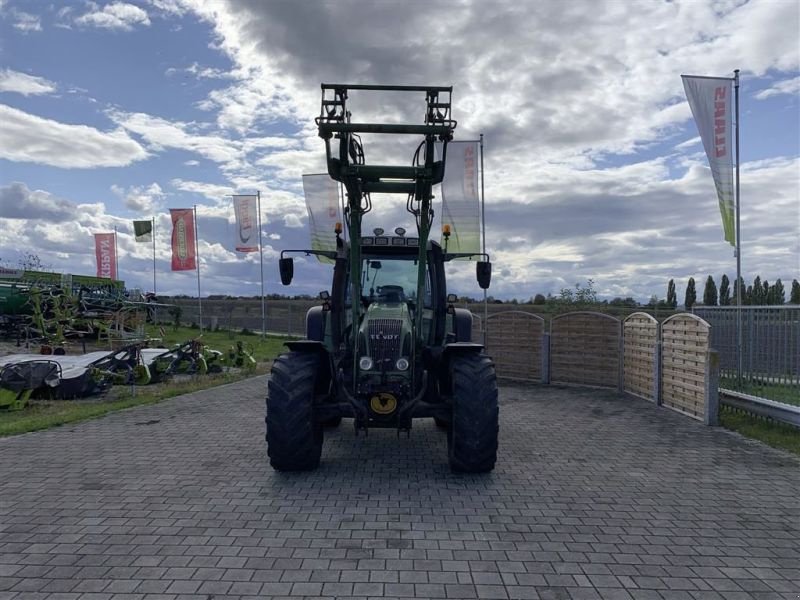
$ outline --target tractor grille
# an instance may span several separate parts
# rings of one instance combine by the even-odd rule
[[[369,322],[368,332],[369,338],[368,342],[371,356],[379,369],[383,368],[383,361],[387,359],[391,361],[385,368],[389,369],[393,369],[394,362],[400,357],[401,343],[401,333],[402,319],[376,319]]]

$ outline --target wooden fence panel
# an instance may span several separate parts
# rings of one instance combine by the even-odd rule
[[[494,359],[497,377],[525,381],[541,381],[541,360],[542,339],[544,331],[544,319],[531,313],[519,311],[506,311],[489,316],[486,323],[487,341],[487,352]]]
[[[645,313],[633,313],[623,321],[623,388],[626,392],[651,401],[655,401],[655,355],[658,338],[658,323],[656,319]]]
[[[662,404],[685,414],[702,420],[705,414],[706,364],[709,348],[710,326],[706,321],[694,315],[688,314],[679,314],[666,319],[661,326],[662,358],[661,374]]]
[[[555,316],[551,322],[551,349],[550,354],[551,382],[556,383],[566,383],[615,388],[619,388],[621,327],[620,321],[609,315],[591,312],[573,312]]]

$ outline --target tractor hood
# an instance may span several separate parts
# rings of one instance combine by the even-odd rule
[[[395,361],[402,356],[409,358],[411,351],[412,337],[412,322],[410,312],[405,302],[378,302],[370,303],[360,329],[362,342],[363,354],[373,359],[377,370],[394,370]]]

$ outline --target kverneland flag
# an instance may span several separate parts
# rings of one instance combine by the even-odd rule
[[[447,251],[453,253],[480,253],[480,206],[478,170],[479,152],[479,141],[462,141],[448,143],[444,179],[441,186],[442,206],[442,225],[449,225],[451,234],[447,242]]]
[[[303,186],[308,213],[312,249],[322,251],[336,251],[336,244],[335,223],[341,221],[339,206],[339,190],[338,183],[327,174],[316,174],[312,175],[303,175]],[[323,262],[332,262],[329,258],[317,255],[318,259]]]
[[[170,209],[171,218],[173,226],[171,242],[172,242],[172,271],[194,270],[196,266],[194,215],[193,209]]]
[[[233,195],[235,219],[236,219],[235,249],[239,252],[255,252],[259,250],[258,222],[257,208],[258,200],[256,195]]]
[[[94,234],[97,266],[97,277],[113,279],[117,279],[116,260],[115,233],[101,233],[99,234]]]
[[[729,78],[715,78],[683,75],[682,77],[687,99],[698,128],[702,142],[708,158],[717,193],[723,224],[725,240],[735,247],[735,220],[732,127],[733,98],[732,91],[733,80]]]

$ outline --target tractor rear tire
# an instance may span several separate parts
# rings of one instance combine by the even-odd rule
[[[279,471],[302,471],[313,470],[319,466],[323,441],[323,425],[314,420],[314,400],[315,384],[319,367],[319,356],[315,353],[290,352],[280,356],[273,362],[266,403],[266,438],[271,467]]]
[[[495,370],[492,360],[485,354],[470,353],[454,357],[450,364],[450,373],[453,395],[452,400],[453,412],[448,434],[448,452],[450,468],[453,472],[470,473],[482,473],[491,471],[495,466],[498,444],[499,418],[498,393]]]

